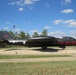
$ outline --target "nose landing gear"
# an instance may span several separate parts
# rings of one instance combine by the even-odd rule
[[[42,46],[42,49],[45,50],[47,49],[47,46]]]

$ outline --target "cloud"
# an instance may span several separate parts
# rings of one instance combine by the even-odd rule
[[[8,5],[15,5],[15,2],[10,2],[12,3],[8,3]]]
[[[76,27],[76,20],[72,19],[68,20],[55,20],[53,23],[57,25],[60,24],[68,25],[70,27]]]
[[[63,21],[63,23],[69,25],[71,27],[76,27],[76,20],[70,19],[72,20],[67,20]]]
[[[29,21],[27,21],[23,23],[27,24],[31,24],[31,22]]]
[[[8,27],[4,27],[3,30],[8,30],[10,28]]]
[[[75,39],[76,37],[76,30],[72,30],[70,33]]]
[[[37,31],[39,30],[32,30],[29,32],[33,33],[30,35],[32,36],[34,32],[36,32],[40,35],[43,33],[39,32]]]
[[[70,20],[63,20],[62,24],[63,23],[66,24],[70,24],[76,21],[72,19]]]
[[[47,3],[45,3],[46,8],[47,7],[49,7],[51,6]]]
[[[38,30],[31,30],[31,32],[38,32]]]
[[[53,21],[53,23],[57,25],[61,23],[63,20],[57,20]]]
[[[67,35],[65,33],[60,31],[55,31],[57,32],[49,32],[48,35],[50,36],[59,37]]]
[[[67,4],[72,3],[72,0],[61,0],[62,5],[63,4]]]
[[[17,10],[22,11],[24,10],[24,8],[20,8]]]
[[[21,30],[20,28],[15,28],[14,31],[15,32],[19,33]]]
[[[36,4],[34,3],[40,0],[15,0],[10,3],[8,4],[11,5],[16,5],[23,6],[25,5]]]
[[[45,26],[44,29],[48,29],[52,27],[49,26]]]
[[[76,21],[70,23],[70,27],[76,27]]]
[[[34,7],[31,5],[27,6],[27,9],[28,7],[31,11]]]
[[[6,24],[10,24],[9,20],[8,22],[7,20]]]
[[[24,7],[25,6],[31,10],[35,7],[32,5],[37,4],[35,3],[41,0],[9,0],[12,2],[8,3],[8,5],[12,5],[15,6],[15,5],[20,7]],[[18,10],[23,11],[23,8],[19,8]]]
[[[64,9],[66,10],[62,10],[61,13],[70,14],[68,13],[73,13],[74,12],[73,9]]]

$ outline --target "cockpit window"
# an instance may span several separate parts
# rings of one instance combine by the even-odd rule
[[[73,37],[63,37],[63,39],[66,39],[75,40]]]

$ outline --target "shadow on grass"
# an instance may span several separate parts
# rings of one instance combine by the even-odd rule
[[[48,48],[45,50],[41,49],[41,48],[37,49],[32,49],[32,50],[44,52],[56,52],[60,50],[62,49],[60,49]]]
[[[34,48],[13,48],[7,49],[4,51],[9,51],[22,50],[29,50],[30,52],[30,50],[43,52],[56,52],[62,49],[51,48],[47,48],[46,50],[41,49],[43,48],[38,48],[32,47]]]
[[[12,48],[11,49],[7,49],[4,51],[10,51],[17,50],[21,50],[23,49]]]

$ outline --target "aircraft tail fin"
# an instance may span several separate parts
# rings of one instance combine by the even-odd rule
[[[13,39],[13,37],[6,31],[0,31],[0,39],[8,40],[9,39]]]

